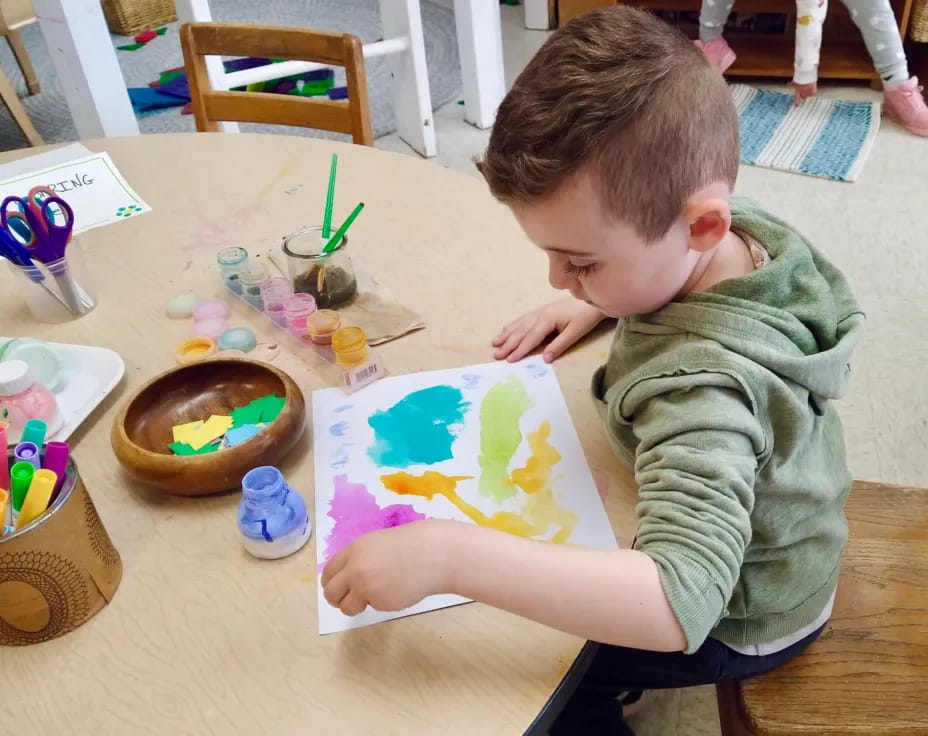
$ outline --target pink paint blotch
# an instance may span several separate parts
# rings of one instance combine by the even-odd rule
[[[363,484],[349,482],[347,475],[334,476],[334,492],[327,515],[335,521],[332,531],[326,539],[326,547],[324,558],[326,562],[358,537],[374,531],[390,528],[426,518],[426,516],[416,511],[413,506],[406,504],[396,504],[381,508],[374,497]]]

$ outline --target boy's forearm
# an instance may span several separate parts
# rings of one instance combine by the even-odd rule
[[[682,651],[686,645],[684,634],[664,594],[655,562],[644,553],[629,549],[597,550],[536,542],[484,528],[448,521],[448,528],[442,531],[443,541],[450,546],[449,591],[516,614],[582,637],[605,643],[659,651]]]

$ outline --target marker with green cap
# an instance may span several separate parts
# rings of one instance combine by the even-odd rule
[[[23,502],[31,484],[36,470],[34,466],[28,462],[17,462],[10,468],[11,484],[10,494],[13,513],[13,521],[14,527],[18,520],[19,511],[21,510]]]
[[[30,442],[34,443],[41,453],[47,430],[47,425],[44,421],[37,419],[30,419],[25,424],[22,436],[21,442]]]

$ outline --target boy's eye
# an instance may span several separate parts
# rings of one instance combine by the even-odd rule
[[[590,274],[598,267],[598,263],[593,263],[582,265],[575,264],[569,261],[566,263],[566,269],[567,273],[574,275],[579,278]]]

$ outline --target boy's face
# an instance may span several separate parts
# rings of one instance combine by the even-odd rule
[[[549,260],[549,281],[554,288],[568,291],[576,298],[590,303],[612,318],[652,312],[662,307],[680,293],[695,268],[701,253],[691,248],[688,225],[682,215],[664,237],[652,243],[645,242],[630,225],[607,221],[594,188],[587,177],[577,177],[543,200],[515,205],[512,212],[528,237],[545,252]]]

